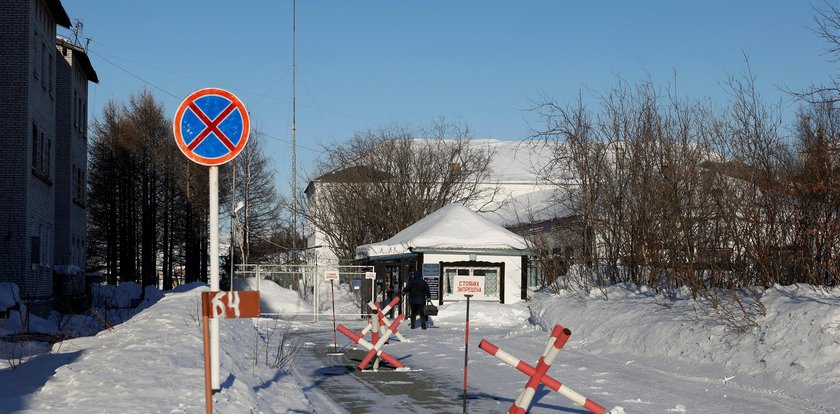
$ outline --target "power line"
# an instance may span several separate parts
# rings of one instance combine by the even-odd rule
[[[133,77],[150,86],[176,99],[181,99],[181,98],[165,89],[160,87],[153,83],[144,79],[125,68],[115,63],[98,53],[92,50],[88,50],[88,52],[97,56],[103,60]]]

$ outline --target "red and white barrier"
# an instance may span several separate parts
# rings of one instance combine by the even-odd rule
[[[502,350],[485,339],[478,345],[481,349],[522,372],[530,377],[526,386],[517,398],[508,413],[522,413],[526,412],[533,398],[537,385],[541,383],[595,414],[602,414],[606,412],[605,408],[571,389],[546,374],[549,367],[571,334],[569,330],[557,325],[554,329],[548,344],[536,368]]]
[[[391,322],[385,315],[399,302],[400,298],[395,296],[385,308],[380,308],[380,303],[372,304],[374,303],[368,303],[368,305],[372,310],[376,312],[379,321],[380,333],[384,334]],[[395,330],[393,333],[401,342],[407,342],[400,332]],[[362,336],[372,329],[372,321],[362,332]]]
[[[396,368],[403,368],[404,366],[396,359],[384,352],[381,348],[405,317],[402,313],[387,329],[388,334],[380,336],[377,334],[373,334],[378,338],[373,345],[366,340],[362,336],[351,331],[342,325],[338,325],[338,331],[350,338],[353,342],[366,348],[369,352],[361,362],[357,368],[362,371],[369,364],[372,359],[376,356],[381,358]]]
[[[539,360],[534,374],[531,375],[529,380],[509,410],[509,414],[525,414],[532,401],[538,387],[560,350],[565,344],[571,332],[567,329],[557,324],[554,329],[545,350]]]

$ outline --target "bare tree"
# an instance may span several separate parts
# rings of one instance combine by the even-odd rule
[[[237,222],[235,226],[238,252],[237,263],[249,263],[271,254],[280,248],[269,241],[273,234],[282,224],[280,218],[280,200],[276,190],[273,172],[263,150],[262,134],[256,129],[251,132],[248,143],[232,163],[225,164],[223,182],[230,182],[231,171],[235,169],[236,173],[235,186],[235,201],[243,203],[243,208],[235,215]],[[230,214],[230,201],[222,203]]]
[[[681,101],[646,82],[634,86],[622,82],[602,95],[600,112],[591,111],[579,103],[565,108],[547,99],[536,107],[548,127],[533,134],[535,142],[550,149],[555,158],[540,175],[557,185],[569,216],[554,219],[567,227],[552,227],[552,232],[576,230],[581,241],[578,254],[554,251],[550,237],[542,238],[550,243],[536,250],[549,257],[536,260],[545,272],[562,272],[572,268],[579,271],[545,276],[546,280],[565,287],[586,289],[617,283],[644,285],[672,294],[685,287],[696,297],[706,298],[713,309],[720,309],[733,324],[750,323],[753,312],[762,308],[754,296],[730,293],[764,280],[757,277],[772,267],[772,263],[758,260],[762,252],[773,251],[791,230],[786,186],[777,177],[784,176],[787,157],[778,135],[778,122],[756,94],[751,78],[731,82],[734,101],[729,113],[717,114],[709,103]],[[730,265],[736,254],[753,265],[736,270]],[[561,268],[554,266],[558,253],[567,264]],[[727,288],[725,298],[716,293],[719,287]],[[553,239],[569,238],[568,234]],[[577,265],[568,266],[569,259]]]
[[[813,285],[826,286],[836,285],[840,278],[840,252],[837,248],[840,243],[840,129],[840,112],[835,108],[833,103],[819,103],[801,112],[799,125],[797,129],[797,146],[799,157],[795,170],[790,177],[791,189],[797,204],[793,221],[797,225],[792,246],[796,246],[796,254],[789,265],[794,272],[799,275],[799,279]]]
[[[308,205],[301,208],[307,218],[325,235],[335,254],[342,260],[353,260],[358,245],[386,239],[430,213],[450,203],[478,204],[473,208],[480,208],[492,201],[498,187],[489,182],[492,148],[472,145],[468,128],[440,121],[428,128],[417,131],[395,126],[358,133],[344,145],[326,149],[326,156],[319,168],[321,174],[313,180],[320,188],[317,194],[310,194]]]
[[[840,8],[824,0],[824,8],[812,6],[814,14],[813,19],[814,25],[813,30],[815,34],[826,42],[825,55],[828,60],[834,62],[840,61]],[[809,87],[801,90],[786,89],[788,93],[801,100],[810,103],[837,103],[840,99],[840,75],[834,75],[828,84],[813,84]]]

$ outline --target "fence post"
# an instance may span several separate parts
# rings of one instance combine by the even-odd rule
[[[319,321],[320,295],[320,279],[318,278],[319,272],[318,274],[317,254],[316,259],[312,275],[314,300],[313,301],[313,318],[315,322]]]
[[[260,278],[261,280],[260,265],[258,264],[257,263],[255,273],[256,281],[256,285],[257,291],[260,291]]]

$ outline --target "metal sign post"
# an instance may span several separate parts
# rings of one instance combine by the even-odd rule
[[[259,292],[255,291],[228,292],[218,291],[202,292],[201,299],[204,353],[206,414],[212,414],[213,409],[212,390],[212,357],[211,344],[212,340],[211,329],[212,321],[218,322],[218,318],[254,318],[260,316]]]
[[[209,233],[210,289],[217,292],[219,288],[219,219],[218,214],[219,210],[218,199],[218,166],[211,166],[209,169]],[[214,317],[210,322],[210,356],[211,368],[210,372],[212,388],[215,391],[220,390],[219,357],[219,351],[220,345],[219,320]]]
[[[371,282],[370,296],[371,298],[368,304],[369,308],[371,306],[375,306],[376,302],[375,284],[376,274],[375,272],[365,272],[365,279],[370,280]]]
[[[470,294],[466,294],[463,296],[467,299],[466,310],[466,318],[465,341],[465,351],[464,374],[464,381],[463,404],[463,413],[466,414],[467,396],[468,374],[468,360],[469,338],[469,325],[470,303],[470,298],[474,295]]]
[[[337,347],[336,326],[335,306],[334,295],[334,284],[333,280],[330,280],[332,296],[332,316],[334,328],[334,353],[338,353]]]
[[[173,132],[176,143],[183,154],[192,161],[209,167],[209,236],[210,288],[214,291],[219,291],[219,239],[218,200],[218,166],[227,163],[237,156],[247,143],[250,129],[250,118],[242,101],[229,91],[217,88],[209,88],[196,91],[183,100],[177,109],[173,122]],[[211,370],[210,375],[213,390],[219,390],[219,319],[211,318],[209,325]]]
[[[334,281],[339,279],[339,271],[326,271],[325,274],[325,279],[330,281],[331,286],[332,304],[332,316],[334,328],[334,353],[338,354],[337,344],[336,325],[335,307],[334,294]]]

